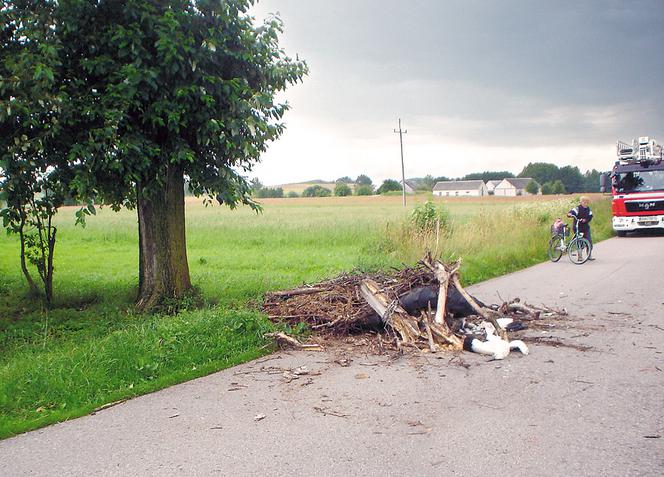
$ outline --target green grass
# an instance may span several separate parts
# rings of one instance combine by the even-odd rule
[[[436,248],[435,234],[416,235],[407,224],[413,201],[425,201],[427,196],[409,197],[409,208],[401,207],[401,197],[387,197],[265,200],[265,213],[257,215],[247,209],[232,211],[218,207],[206,208],[190,201],[187,208],[187,244],[191,276],[207,304],[201,309],[186,310],[175,316],[139,315],[131,309],[137,283],[137,239],[135,214],[131,211],[114,213],[106,209],[90,219],[86,229],[73,226],[73,209],[63,210],[58,218],[54,308],[45,313],[39,301],[25,295],[25,286],[18,264],[18,245],[15,237],[0,236],[0,438],[87,413],[105,403],[146,393],[252,359],[272,350],[262,335],[273,327],[256,307],[265,291],[286,288],[320,280],[350,270],[374,270],[414,263],[426,248]],[[438,236],[438,251],[446,258],[464,257],[462,273],[465,283],[474,283],[545,260],[549,226],[556,215],[565,214],[570,201],[491,200],[445,200],[452,224]],[[610,204],[607,200],[594,202],[593,237],[597,240],[610,236]]]
[[[81,338],[80,328],[74,331],[70,337],[61,337],[57,343],[42,347],[39,342],[14,348],[11,358],[0,368],[1,395],[0,404],[4,417],[0,423],[0,435],[5,436],[54,422],[86,414],[105,403],[146,393],[255,358],[262,354],[263,334],[272,328],[257,312],[207,309],[170,316],[135,317],[123,326],[109,323],[108,332],[100,333],[101,328],[97,323],[93,333]]]

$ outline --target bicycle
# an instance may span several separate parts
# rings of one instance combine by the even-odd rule
[[[586,262],[590,257],[592,247],[589,241],[578,230],[578,221],[575,221],[575,236],[567,243],[565,239],[569,236],[569,224],[564,225],[561,233],[554,234],[549,241],[548,253],[549,259],[553,262],[558,262],[564,253],[567,253],[568,257],[572,263],[580,265]]]

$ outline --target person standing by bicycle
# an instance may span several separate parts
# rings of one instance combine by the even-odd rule
[[[590,223],[593,217],[593,213],[589,206],[591,200],[586,196],[580,196],[580,204],[569,211],[567,216],[575,219],[575,224],[574,230],[576,231],[578,226],[578,232],[583,234],[583,237],[587,239],[590,243],[591,247],[590,253],[592,254],[592,247],[593,245],[591,237]],[[591,256],[588,260],[595,260]]]

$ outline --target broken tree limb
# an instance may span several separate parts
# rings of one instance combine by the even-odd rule
[[[455,262],[452,266],[446,267],[444,264],[437,260],[433,261],[429,253],[422,262],[422,263],[433,272],[435,277],[439,283],[439,290],[437,306],[434,322],[440,325],[445,325],[445,320],[447,293],[450,279],[458,270],[460,265],[460,261]]]
[[[484,319],[492,323],[500,337],[505,340],[507,339],[506,331],[499,325],[495,317],[492,313],[488,313],[486,309],[482,307],[481,308],[469,293],[464,289],[460,283],[458,273],[454,273],[452,276],[452,280],[453,284],[459,292],[479,315]]]
[[[372,280],[363,280],[360,285],[359,290],[362,297],[378,315],[382,318],[386,315],[388,308],[388,304],[377,296],[378,295],[379,287],[377,283]]]
[[[317,329],[333,327],[343,320],[344,318],[345,317],[341,316],[336,319],[330,322],[326,322],[321,324],[311,326],[311,329],[315,330]]]
[[[306,288],[301,288],[283,291],[270,292],[270,295],[274,297],[289,298],[293,296],[312,294],[319,293],[327,290],[323,288],[313,287],[304,287]]]
[[[427,311],[423,311],[421,317],[422,315],[422,321],[426,331],[427,335],[428,342],[431,353],[435,353],[437,350],[434,341],[432,332],[429,324],[430,318],[430,309]]]
[[[463,347],[463,340],[452,333],[448,333],[447,329],[443,329],[440,325],[431,322],[430,327],[433,335],[443,342],[443,344],[450,346],[456,350],[461,350]]]
[[[418,342],[425,342],[431,351],[438,350],[437,345],[451,346],[455,349],[462,349],[463,341],[451,332],[445,323],[439,324],[431,322],[429,313],[424,313],[421,320],[424,331],[421,330],[417,319],[407,314],[395,300],[391,301],[382,291],[377,283],[371,280],[364,280],[360,286],[360,293],[374,309],[378,313],[384,317],[385,325],[393,330],[396,335],[397,347],[406,346],[417,347]]]
[[[374,280],[366,279],[361,282],[360,287],[360,293],[367,302],[380,316],[386,326],[389,326],[400,335],[402,342],[410,344],[414,343],[421,335],[417,319],[407,314],[399,304],[397,300],[392,300],[383,293],[379,285]]]
[[[282,332],[275,332],[273,333],[267,333],[263,336],[274,339],[277,344],[281,347],[293,347],[299,349],[323,349],[319,344],[304,344],[300,342],[296,339],[287,335]]]
[[[526,314],[531,316],[535,319],[539,318],[541,311],[531,307],[523,304],[519,302],[508,303],[503,305],[503,308],[507,311],[513,311]]]

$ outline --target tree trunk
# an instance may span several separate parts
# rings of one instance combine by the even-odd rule
[[[29,294],[32,296],[39,296],[39,290],[32,277],[27,267],[26,260],[26,240],[24,231],[25,225],[25,218],[22,217],[19,229],[20,245],[20,261],[21,269],[28,283],[29,289]]]
[[[56,238],[57,228],[52,226],[52,214],[48,220],[48,226],[47,233],[48,241],[47,245],[48,255],[45,259],[45,266],[44,283],[47,308],[50,308],[53,303],[53,274],[54,270],[53,263],[53,257]]]
[[[192,289],[189,273],[186,249],[184,195],[184,184],[182,168],[171,166],[167,172],[164,184],[157,190],[144,197],[140,183],[137,189],[138,194],[137,205],[139,228],[139,292],[136,307],[143,312],[160,305],[164,299],[179,299]]]

